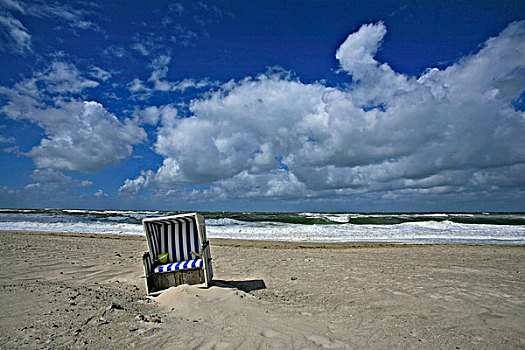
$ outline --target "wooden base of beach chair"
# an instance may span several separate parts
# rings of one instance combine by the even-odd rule
[[[175,286],[178,286],[184,284],[200,284],[205,282],[204,271],[203,269],[196,269],[192,270],[185,270],[163,273],[157,273],[150,276],[147,279],[149,293],[153,293],[159,291]]]

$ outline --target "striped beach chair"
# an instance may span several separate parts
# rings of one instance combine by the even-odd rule
[[[148,294],[182,284],[194,284],[205,283],[208,288],[213,276],[209,243],[206,237],[205,222],[203,217],[196,213],[143,219],[143,224],[148,243],[149,251],[144,253],[143,260],[145,272],[146,290]]]

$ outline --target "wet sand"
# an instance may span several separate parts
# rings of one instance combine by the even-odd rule
[[[89,234],[40,233],[0,231],[0,288],[2,317],[0,321],[0,349],[82,348],[197,349],[310,349],[323,348],[346,349],[365,348],[388,349],[525,349],[525,246],[472,245],[456,244],[414,245],[375,243],[350,243],[340,244],[213,240],[211,245],[214,267],[214,284],[209,290],[197,285],[172,288],[153,298],[145,297],[141,256],[147,247],[144,237]]]

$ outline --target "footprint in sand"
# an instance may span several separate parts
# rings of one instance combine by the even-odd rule
[[[335,345],[335,343],[333,342],[327,337],[319,335],[310,335],[305,337],[307,339],[315,344],[324,348],[333,348]]]
[[[271,329],[264,329],[260,334],[264,337],[268,338],[272,338],[280,335],[281,334]]]

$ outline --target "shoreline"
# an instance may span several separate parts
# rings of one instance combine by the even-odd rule
[[[525,247],[525,243],[482,243],[474,242],[470,243],[460,242],[399,242],[377,241],[343,241],[339,242],[307,241],[258,240],[244,239],[216,238],[208,238],[211,244],[217,246],[228,246],[265,249],[346,249],[369,248],[383,248],[390,247],[394,248],[411,247],[438,246],[483,246],[506,247]],[[102,233],[65,232],[55,231],[35,231],[13,230],[4,230],[0,229],[0,234],[5,233],[15,233],[25,235],[36,235],[66,237],[92,238],[105,239],[140,241],[146,242],[146,237],[142,235],[112,234]]]

